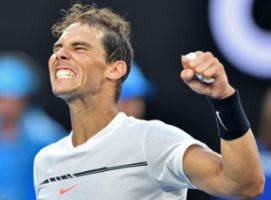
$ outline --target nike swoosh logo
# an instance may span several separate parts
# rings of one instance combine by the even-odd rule
[[[218,111],[216,111],[216,114],[220,122],[220,123],[226,131],[228,131],[220,116],[220,112]]]
[[[77,185],[74,185],[65,189],[63,188],[60,189],[59,194],[62,195],[63,195],[68,192],[75,188]]]

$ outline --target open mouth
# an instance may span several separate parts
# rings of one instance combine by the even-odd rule
[[[73,71],[69,69],[58,69],[57,71],[56,69],[55,78],[58,79],[64,78],[67,79],[72,79],[76,77],[76,73]]]

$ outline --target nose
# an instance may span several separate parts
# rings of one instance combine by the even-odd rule
[[[67,60],[71,57],[70,56],[67,50],[63,47],[59,48],[55,53],[57,61],[58,60]]]

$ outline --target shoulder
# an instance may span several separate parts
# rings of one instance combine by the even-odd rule
[[[144,147],[148,146],[153,147],[153,145],[157,146],[162,145],[169,145],[169,146],[178,144],[182,144],[183,147],[185,143],[191,144],[189,143],[195,143],[196,141],[195,139],[183,130],[182,129],[159,120],[145,120],[137,119],[133,117],[127,117],[125,121],[122,125],[122,128],[125,128],[125,136],[128,133],[129,136],[138,136],[133,140],[140,140],[146,146]]]
[[[147,133],[152,136],[156,135],[161,136],[161,135],[167,137],[172,137],[183,138],[183,139],[187,138],[191,138],[191,136],[186,132],[180,128],[173,125],[171,125],[159,120],[150,120],[148,124],[148,129]]]
[[[144,145],[145,143],[145,150],[152,152],[155,148],[155,151],[160,152],[159,154],[163,154],[163,152],[170,151],[171,151],[177,147],[180,155],[190,146],[194,144],[198,144],[198,145],[206,147],[206,145],[201,142],[190,135],[183,130],[175,126],[167,124],[161,121],[157,120],[153,120],[149,122],[149,123],[147,131],[146,130]]]
[[[190,135],[180,128],[176,127],[177,126],[170,125],[160,120],[149,120],[137,119],[133,117],[129,116],[131,117],[126,117],[122,125],[123,128],[129,129],[137,132],[138,134],[143,133],[150,136],[164,136],[168,137],[172,136],[179,137],[183,137],[187,138],[191,137]]]
[[[171,127],[177,128],[175,127],[167,124],[160,120],[155,119],[151,120],[139,119],[132,116],[128,116],[127,117],[125,113],[124,115],[126,116],[124,122],[123,122],[122,126],[128,128],[164,128],[166,129]]]

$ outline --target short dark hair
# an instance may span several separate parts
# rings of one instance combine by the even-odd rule
[[[119,15],[115,13],[109,8],[97,8],[94,4],[92,5],[88,4],[84,5],[80,3],[75,3],[70,9],[66,10],[61,10],[64,16],[57,22],[52,26],[52,32],[55,37],[59,37],[64,31],[67,27],[76,22],[84,24],[88,24],[90,26],[96,26],[102,28],[104,31],[104,35],[102,39],[102,44],[105,50],[106,54],[106,60],[109,64],[118,60],[122,60],[126,63],[127,67],[127,72],[120,80],[117,84],[115,98],[116,96],[116,102],[119,98],[121,90],[121,83],[125,80],[129,73],[133,59],[133,50],[132,46],[130,42],[130,31],[131,33],[130,24],[126,20]]]

